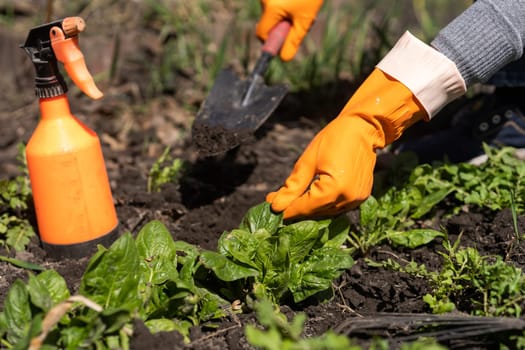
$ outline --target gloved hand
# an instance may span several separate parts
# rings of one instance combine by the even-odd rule
[[[283,61],[289,61],[294,57],[299,47],[314,21],[322,5],[323,0],[261,0],[263,11],[261,18],[256,28],[256,34],[261,40],[266,41],[268,34],[275,25],[284,20],[289,20],[293,24],[280,52],[280,56]]]
[[[418,120],[431,118],[447,103],[463,94],[466,90],[464,81],[454,63],[434,49],[421,42],[407,32],[358,89],[337,117],[316,135],[296,163],[292,173],[277,192],[269,193],[266,199],[277,213],[284,211],[284,219],[308,216],[328,216],[337,214],[356,207],[370,195],[373,182],[373,174],[376,158],[376,150],[389,144],[401,136],[403,131]]]

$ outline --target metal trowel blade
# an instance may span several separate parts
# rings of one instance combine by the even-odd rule
[[[244,104],[242,102],[252,81],[248,79],[242,80],[230,69],[225,69],[220,72],[207,98],[202,105],[192,126],[192,138],[201,156],[214,156],[225,152],[253,138],[254,132],[265,122],[278,106],[287,92],[287,87],[283,85],[267,86],[262,79],[253,82],[250,97]]]

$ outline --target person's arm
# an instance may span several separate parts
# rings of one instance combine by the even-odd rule
[[[292,172],[278,192],[269,193],[266,198],[275,212],[284,212],[284,219],[303,217],[322,217],[338,214],[354,208],[364,201],[371,193],[376,156],[376,150],[384,147],[399,138],[405,129],[421,119],[427,120],[437,113],[442,106],[465,93],[466,89],[463,79],[452,61],[445,56],[416,38],[407,32],[395,45],[353,95],[338,116],[316,135],[296,163]]]
[[[407,32],[388,53],[350,99],[339,115],[316,135],[296,163],[293,171],[279,190],[268,194],[266,199],[275,211],[284,213],[284,218],[315,217],[334,215],[355,208],[371,194],[377,150],[393,142],[409,127],[418,120],[429,120],[445,105],[464,94],[471,83],[485,80],[506,64],[522,56],[524,32],[524,6],[520,0],[478,0],[474,5],[443,29],[432,43],[432,47],[420,41]]]
[[[525,1],[519,0],[478,0],[471,6],[442,29],[430,44],[455,63],[468,86],[478,82],[485,82],[501,68],[512,61],[519,59],[523,54],[523,48],[525,44]]]
[[[265,41],[270,31],[280,22],[285,20],[291,22],[291,28],[280,51],[280,56],[283,61],[290,61],[296,54],[305,36],[310,29],[323,3],[323,0],[261,0],[263,11],[261,18],[256,27],[256,34],[261,40]]]

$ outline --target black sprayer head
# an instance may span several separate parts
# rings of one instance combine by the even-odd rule
[[[72,37],[78,35],[78,32],[83,30],[85,25],[83,21],[80,17],[69,17],[35,27],[30,30],[24,44],[20,46],[27,52],[35,68],[35,93],[38,98],[47,98],[65,94],[67,91],[67,86],[58,68],[56,57],[51,44],[50,31],[52,27],[57,27],[63,30],[66,36]]]

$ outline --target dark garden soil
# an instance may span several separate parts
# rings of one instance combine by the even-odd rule
[[[174,91],[146,99],[144,91],[148,67],[138,65],[135,59],[147,57],[154,63],[162,48],[153,29],[128,31],[122,38],[122,52],[129,55],[112,81],[100,85],[106,96],[98,102],[82,97],[74,87],[69,94],[73,112],[100,136],[120,224],[119,233],[129,231],[135,234],[149,221],[155,219],[162,221],[176,240],[182,240],[215,251],[218,237],[224,232],[236,228],[249,208],[262,202],[268,192],[278,188],[292,169],[294,162],[310,140],[326,121],[335,116],[355,87],[347,82],[309,92],[289,94],[278,109],[248,142],[222,155],[205,158],[200,157],[191,141],[190,126],[196,110],[206,96],[191,92],[189,79],[179,78]],[[331,300],[323,304],[283,305],[283,312],[290,316],[300,311],[308,315],[305,336],[319,335],[330,329],[360,338],[364,345],[371,333],[349,322],[376,316],[390,321],[376,333],[388,336],[403,335],[407,314],[420,314],[430,312],[421,297],[429,291],[429,286],[422,280],[410,275],[367,266],[364,256],[357,256],[355,266],[334,282],[335,294]],[[0,67],[3,96],[0,111],[0,172],[3,177],[18,176],[17,145],[28,140],[38,121],[38,104],[33,95],[32,80],[33,72],[24,53],[17,47],[25,38],[25,27],[18,24],[9,30],[0,27]],[[475,247],[483,254],[499,255],[521,267],[525,267],[525,245],[514,242],[511,211],[506,210],[496,213],[466,211],[449,219],[436,218],[434,222],[425,224],[447,229],[452,240],[462,233],[462,245]],[[253,312],[220,321],[216,330],[196,327],[191,332],[191,344],[184,346],[178,333],[150,334],[142,324],[136,323],[132,344],[133,349],[171,349],[180,348],[203,349],[250,349],[243,335],[243,326],[257,321]],[[74,294],[89,258],[53,261],[40,246],[38,239],[34,239],[26,251],[18,253],[15,257],[55,269],[64,277]],[[179,182],[164,185],[159,192],[147,193],[147,180],[150,167],[166,148],[170,147],[170,156],[185,160],[186,167]],[[424,263],[430,268],[439,267],[442,260],[437,252],[442,248],[439,240],[432,244],[413,250],[395,249],[386,245],[375,247],[366,258],[381,260],[392,257]],[[97,57],[112,50],[109,44],[91,34],[80,40],[91,72],[102,72],[109,63],[97,61]],[[5,263],[0,263],[0,306],[15,279],[27,279],[27,271]],[[490,348],[506,335],[491,334],[445,342],[449,347]],[[21,10],[18,15],[25,24],[30,23],[31,9]],[[525,217],[519,217],[519,232],[525,232]],[[348,214],[352,222],[356,222],[357,210]],[[97,28],[88,21],[88,31]],[[337,91],[325,97],[323,91]],[[466,304],[461,311],[468,312],[470,307]],[[135,42],[134,52],[127,46]],[[0,252],[14,257],[14,252]]]

